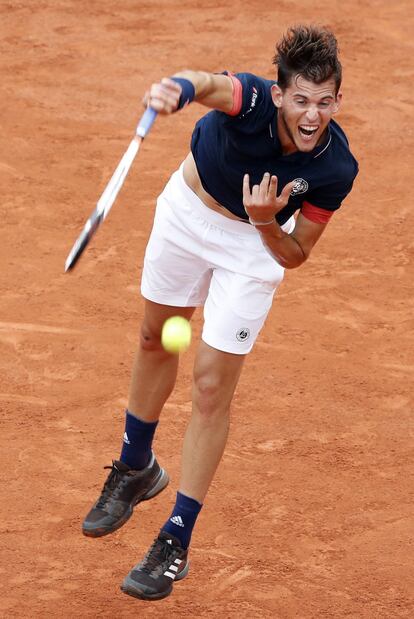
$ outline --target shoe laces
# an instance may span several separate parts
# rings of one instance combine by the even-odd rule
[[[111,472],[108,477],[103,487],[101,494],[97,503],[96,508],[102,509],[108,501],[110,499],[115,498],[113,491],[119,486],[119,482],[121,481],[122,477],[126,473],[123,473],[117,469],[114,463],[110,466],[105,466],[104,469],[111,469]]]
[[[162,567],[165,562],[170,563],[172,558],[176,552],[176,548],[165,540],[157,538],[152,545],[140,566],[140,570],[150,575],[155,569]]]

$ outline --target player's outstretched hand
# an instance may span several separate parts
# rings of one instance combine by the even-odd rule
[[[149,106],[159,113],[162,114],[170,114],[176,111],[177,109],[181,93],[181,86],[176,82],[168,78],[162,78],[160,82],[152,84],[151,88],[146,92],[143,98],[143,104],[145,108]]]
[[[276,176],[265,173],[261,182],[259,185],[254,185],[250,191],[250,179],[248,174],[245,174],[243,180],[243,203],[245,210],[251,221],[254,225],[266,225],[273,222],[275,215],[287,205],[289,197],[294,185],[294,181],[287,184],[282,190],[279,196],[277,194],[278,184],[278,180]]]

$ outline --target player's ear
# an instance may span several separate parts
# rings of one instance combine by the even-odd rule
[[[333,106],[333,114],[336,114],[339,110],[342,100],[342,93],[340,90],[337,94],[336,99]]]
[[[279,85],[275,84],[274,83],[271,87],[271,94],[274,105],[279,109],[282,105],[283,96],[283,92]]]

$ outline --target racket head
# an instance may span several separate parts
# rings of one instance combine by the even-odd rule
[[[97,230],[104,217],[102,212],[96,209],[87,222],[84,228],[74,244],[65,262],[65,272],[72,270]]]
[[[99,200],[95,209],[72,248],[65,262],[65,272],[72,270],[95,233],[101,222],[105,219],[111,208],[123,184],[140,146],[143,139],[149,131],[157,115],[156,111],[148,107],[140,120],[134,137],[123,156]]]

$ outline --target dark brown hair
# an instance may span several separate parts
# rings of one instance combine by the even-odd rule
[[[293,77],[299,75],[308,80],[318,84],[333,78],[336,85],[336,93],[340,89],[342,77],[342,68],[338,56],[338,46],[336,38],[330,30],[312,25],[308,26],[298,25],[290,28],[277,45],[273,63],[277,68],[278,74],[277,81],[282,90],[289,86]]]

